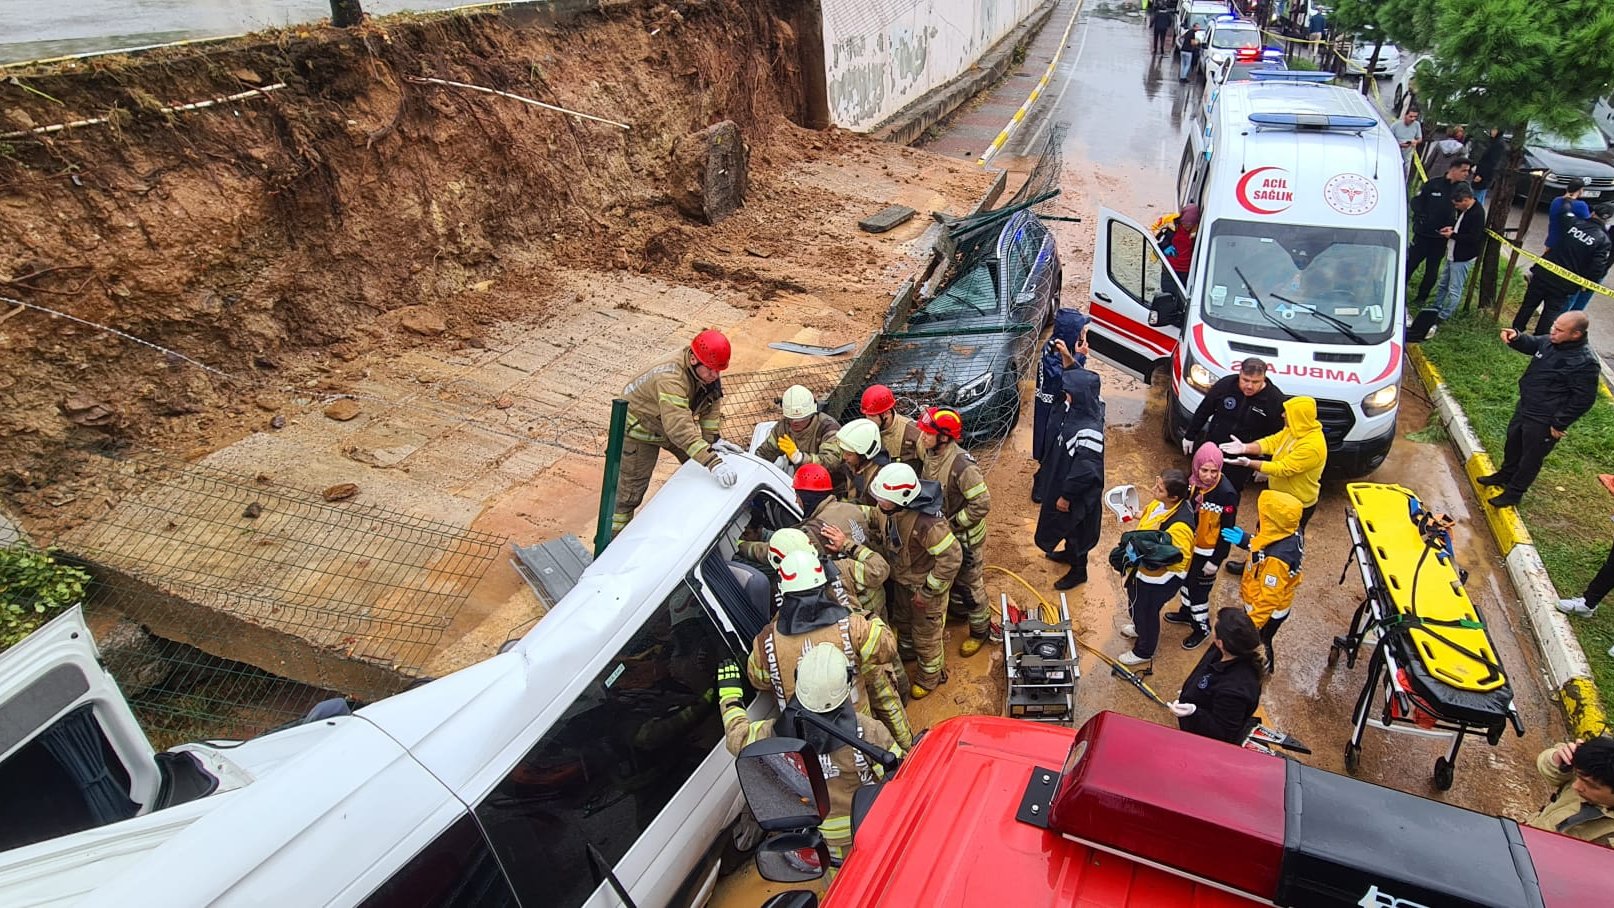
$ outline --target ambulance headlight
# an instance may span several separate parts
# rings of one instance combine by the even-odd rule
[[[1364,397],[1361,403],[1364,413],[1370,417],[1379,415],[1391,411],[1397,406],[1399,395],[1399,385],[1393,384],[1384,387]]]
[[[1184,371],[1184,377],[1188,384],[1202,394],[1207,392],[1214,382],[1214,378],[1208,370],[1185,354],[1186,367]]]

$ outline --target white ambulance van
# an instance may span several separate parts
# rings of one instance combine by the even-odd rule
[[[1219,87],[1185,146],[1177,186],[1178,204],[1198,203],[1202,216],[1185,287],[1178,281],[1146,227],[1114,211],[1101,210],[1091,284],[1091,350],[1148,382],[1163,365],[1171,377],[1163,433],[1175,444],[1210,386],[1251,355],[1269,362],[1269,378],[1285,395],[1314,397],[1329,445],[1327,476],[1358,478],[1381,465],[1395,437],[1403,358],[1404,268],[1407,205],[1397,144],[1370,102],[1350,89],[1323,83],[1327,73],[1276,72]]]

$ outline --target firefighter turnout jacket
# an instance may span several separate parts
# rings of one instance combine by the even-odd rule
[[[885,581],[890,575],[890,565],[886,558],[870,544],[885,530],[885,516],[873,507],[827,498],[814,511],[801,527],[821,550],[828,551],[822,535],[825,525],[834,525],[845,533],[848,541],[845,550],[829,553],[831,562],[843,579],[849,583],[851,591],[865,612],[885,616]]]
[[[873,715],[864,677],[879,670],[896,655],[896,638],[891,629],[879,618],[867,618],[853,611],[832,623],[797,634],[787,634],[780,631],[777,620],[768,624],[755,638],[746,666],[747,676],[757,690],[772,690],[782,707],[794,693],[797,664],[806,653],[819,643],[829,643],[842,650],[859,674],[853,684],[851,697],[859,714]]]
[[[709,468],[719,460],[711,446],[717,439],[720,427],[722,389],[720,380],[705,386],[695,377],[693,351],[686,349],[679,356],[655,365],[630,383],[623,392],[628,404],[627,435],[632,439],[673,449]]]
[[[895,581],[932,604],[946,602],[950,589],[962,566],[963,552],[946,519],[938,514],[907,507],[888,515],[888,528],[883,545]]]
[[[991,498],[985,478],[972,456],[956,443],[949,443],[926,453],[919,475],[921,479],[935,481],[941,486],[943,496],[942,509],[956,535],[967,548],[978,549],[984,544],[986,533],[986,518],[991,506]]]
[[[893,413],[892,423],[881,431],[882,444],[886,453],[893,462],[905,462],[919,472],[922,465],[921,431],[915,421],[900,414]]]

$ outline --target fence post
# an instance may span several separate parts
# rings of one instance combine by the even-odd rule
[[[1522,246],[1539,202],[1544,184],[1544,171],[1537,170],[1531,172],[1532,185],[1527,195],[1524,209],[1520,223],[1514,236],[1515,247],[1511,250],[1499,291],[1491,309],[1493,317],[1500,321],[1501,314],[1519,258],[1518,248]]]
[[[599,557],[612,538],[612,519],[614,514],[628,406],[624,398],[615,398],[612,405],[597,526],[594,543],[594,557]]]
[[[338,28],[348,28],[356,26],[362,21],[364,15],[360,0],[330,0],[332,25]]]

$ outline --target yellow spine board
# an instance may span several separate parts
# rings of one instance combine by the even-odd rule
[[[1403,616],[1413,613],[1413,581],[1416,573],[1416,618],[1426,622],[1469,621],[1479,623],[1481,619],[1461,583],[1456,566],[1450,559],[1440,561],[1437,551],[1428,548],[1411,517],[1410,502],[1418,496],[1399,484],[1351,483],[1346,491],[1392,606]],[[1483,692],[1496,689],[1507,683],[1498,656],[1485,628],[1438,625],[1428,628],[1414,627],[1409,630],[1410,640],[1426,671],[1443,682],[1458,689]],[[1420,569],[1418,560],[1428,551]]]

